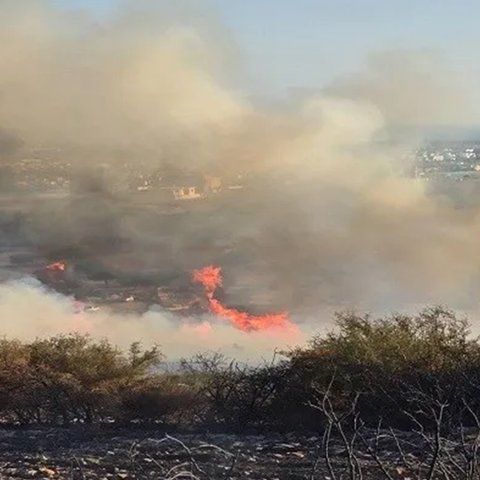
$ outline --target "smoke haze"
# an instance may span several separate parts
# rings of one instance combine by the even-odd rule
[[[279,310],[288,309],[306,333],[323,326],[336,308],[357,308],[378,311],[414,308],[434,302],[474,312],[478,309],[480,210],[456,210],[449,200],[428,195],[424,185],[407,177],[407,154],[419,139],[419,130],[410,130],[409,144],[387,141],[392,131],[436,125],[472,125],[476,119],[465,85],[434,52],[387,52],[372,55],[363,70],[315,92],[305,92],[285,104],[270,108],[256,106],[242,87],[239,49],[212,12],[192,10],[193,6],[167,7],[167,2],[128,2],[112,16],[102,21],[53,7],[47,1],[0,0],[0,156],[6,160],[23,147],[62,146],[75,168],[89,171],[106,158],[113,162],[129,157],[196,170],[213,171],[225,176],[252,171],[260,186],[233,208],[226,208],[207,218],[181,221],[173,243],[165,239],[166,225],[119,214],[114,201],[96,193],[91,203],[69,199],[58,211],[33,209],[27,231],[33,243],[61,248],[76,245],[84,246],[93,238],[127,238],[139,265],[155,265],[160,269],[186,271],[220,261],[206,253],[186,254],[199,244],[213,246],[217,238],[230,237],[243,260],[222,259],[232,292],[248,269],[251,290],[268,290]],[[193,326],[179,325],[165,313],[149,313],[140,317],[73,315],[72,301],[26,281],[0,284],[0,312],[3,334],[26,338],[78,329],[109,338],[122,345],[143,338],[160,342],[168,355],[197,348],[199,325],[204,325],[205,347],[211,349],[226,348],[229,353],[248,358],[272,348],[302,341],[303,337],[288,340],[276,334],[244,334],[218,322],[205,326],[212,318],[196,319]],[[231,304],[242,303],[244,295],[231,293]]]
[[[75,302],[70,298],[50,292],[33,279],[0,283],[0,317],[6,320],[2,326],[2,333],[8,337],[29,340],[74,332],[89,334],[96,338],[106,338],[124,349],[137,340],[149,345],[158,344],[168,359],[176,359],[207,351],[221,351],[242,361],[260,360],[263,356],[266,360],[278,348],[288,348],[306,340],[301,334],[287,335],[280,331],[258,332],[248,334],[234,329],[210,316],[206,316],[180,324],[177,318],[165,311],[151,311],[142,316],[126,315],[110,315],[105,312],[90,314],[76,312]]]

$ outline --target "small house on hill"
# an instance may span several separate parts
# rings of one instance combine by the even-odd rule
[[[194,185],[194,186],[173,187],[173,195],[176,200],[187,200],[198,199],[203,197],[203,191],[201,191],[199,187]]]
[[[204,180],[201,175],[191,174],[181,174],[171,178],[172,192],[175,200],[190,200],[199,199],[203,197],[205,193],[204,184]]]

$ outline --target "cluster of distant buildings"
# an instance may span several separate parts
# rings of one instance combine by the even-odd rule
[[[35,157],[14,160],[2,165],[0,161],[0,193],[17,192],[39,192],[66,191],[77,188],[80,179],[90,176],[92,181],[99,184],[104,183],[110,191],[138,193],[147,192],[157,192],[164,198],[169,198],[173,200],[197,200],[219,193],[225,190],[235,190],[242,189],[244,178],[240,175],[232,176],[228,178],[201,172],[190,172],[175,168],[161,166],[153,169],[151,164],[136,162],[118,162],[115,169],[107,164],[86,167],[83,172],[79,168],[79,164],[54,158],[43,158]]]
[[[461,180],[480,178],[480,142],[437,142],[428,144],[415,152],[414,171],[415,178],[429,179],[446,177]]]
[[[243,188],[243,178],[240,174],[233,178],[226,179],[216,175],[186,172],[173,172],[165,170],[162,176],[156,177],[154,181],[150,178],[141,177],[141,181],[132,189],[137,192],[145,192],[152,191],[163,192],[166,196],[178,201],[187,200],[196,200],[212,196],[226,190],[238,190]]]
[[[151,161],[124,160],[115,162],[115,168],[110,164],[92,164],[86,168],[87,173],[100,184],[105,180],[105,184],[110,191],[140,194],[146,192],[155,192],[163,199],[175,201],[197,200],[209,197],[228,190],[241,190],[247,182],[248,173],[227,176],[197,171],[187,171],[163,164],[153,167]],[[79,167],[84,166],[83,162],[73,162],[63,159],[61,150],[43,152],[31,151],[31,155],[3,164],[0,158],[0,193],[17,192],[54,192],[75,190],[79,176]],[[439,141],[429,143],[411,153],[413,157],[413,167],[410,171],[414,178],[426,180],[443,179],[447,178],[457,180],[480,179],[480,141]]]
[[[0,192],[23,191],[45,191],[69,189],[71,181],[71,163],[54,160],[47,160],[35,158],[28,158],[26,159],[18,160],[13,163],[11,162],[5,165],[0,164]]]

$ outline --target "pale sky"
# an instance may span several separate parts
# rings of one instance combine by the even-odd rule
[[[192,5],[213,9],[220,18],[237,44],[243,59],[243,64],[251,93],[258,95],[282,95],[291,87],[318,87],[326,84],[336,77],[359,69],[370,53],[390,49],[432,49],[441,52],[454,69],[463,75],[480,76],[480,57],[477,52],[480,41],[480,2],[473,0],[189,0]],[[85,8],[100,16],[107,15],[120,4],[122,0],[51,0],[65,7]],[[153,3],[170,3],[166,0],[152,0]],[[169,0],[176,3],[180,0]]]

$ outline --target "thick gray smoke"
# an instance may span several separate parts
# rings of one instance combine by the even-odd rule
[[[134,341],[141,341],[148,345],[157,344],[168,358],[174,360],[207,351],[219,351],[243,361],[255,361],[273,354],[275,349],[293,346],[304,341],[305,337],[300,334],[288,337],[281,332],[257,332],[249,334],[232,329],[225,323],[206,315],[193,321],[180,323],[172,314],[164,311],[151,311],[142,316],[134,315],[117,315],[100,312],[93,314],[81,313],[77,312],[73,299],[49,291],[32,279],[25,279],[0,283],[0,316],[4,321],[2,325],[2,333],[7,336],[27,340],[42,337],[75,332],[91,335],[96,338],[106,338],[125,349]]]
[[[241,97],[225,87],[220,68],[221,53],[211,46],[215,43],[226,44],[221,38],[207,39],[187,21],[185,25],[180,24],[176,12],[166,12],[152,2],[127,2],[124,9],[105,23],[99,24],[90,18],[51,7],[47,1],[28,1],[1,0],[0,5],[0,56],[3,68],[0,77],[0,125],[17,133],[31,146],[71,146],[82,152],[110,153],[119,151],[155,153],[157,158],[166,150],[180,159],[194,152],[198,162],[210,160],[215,151],[201,147],[205,138],[217,145],[248,113],[248,108],[241,102]]]
[[[408,308],[427,303],[445,303],[471,310],[477,309],[476,293],[480,285],[478,252],[480,210],[456,211],[448,202],[427,195],[424,185],[406,177],[405,153],[415,146],[386,143],[385,135],[400,127],[472,124],[475,120],[464,86],[435,56],[427,52],[416,53],[394,52],[372,57],[365,70],[271,111],[255,106],[235,81],[237,48],[211,13],[193,14],[190,7],[172,8],[169,2],[130,2],[103,22],[55,8],[45,1],[0,0],[0,131],[10,132],[28,147],[62,147],[75,167],[90,171],[100,160],[119,165],[126,156],[151,163],[152,168],[166,163],[186,169],[230,175],[248,171],[256,180],[256,188],[210,216],[184,218],[171,225],[130,212],[126,216],[102,188],[89,196],[90,203],[75,195],[58,209],[32,213],[26,231],[37,244],[54,248],[90,244],[92,238],[111,246],[112,239],[105,232],[129,241],[138,265],[156,265],[165,270],[196,268],[206,263],[221,263],[227,270],[231,292],[239,292],[245,274],[251,290],[267,290],[278,308],[292,310],[295,320],[316,319],[315,327],[325,320],[324,313],[344,306],[378,310]],[[38,334],[38,329],[29,327],[39,321],[45,334],[70,326],[71,317],[61,310],[66,301],[18,282],[0,287],[2,330],[9,334]],[[119,328],[110,329],[111,317],[87,328],[99,336],[115,330],[122,341],[139,334],[150,338],[164,334],[174,339],[183,334],[159,315],[119,321]],[[235,252],[217,259],[213,247],[227,237]],[[241,304],[244,295],[232,293],[230,300]],[[51,316],[38,313],[46,308],[56,310]],[[221,339],[231,335],[222,327]]]

